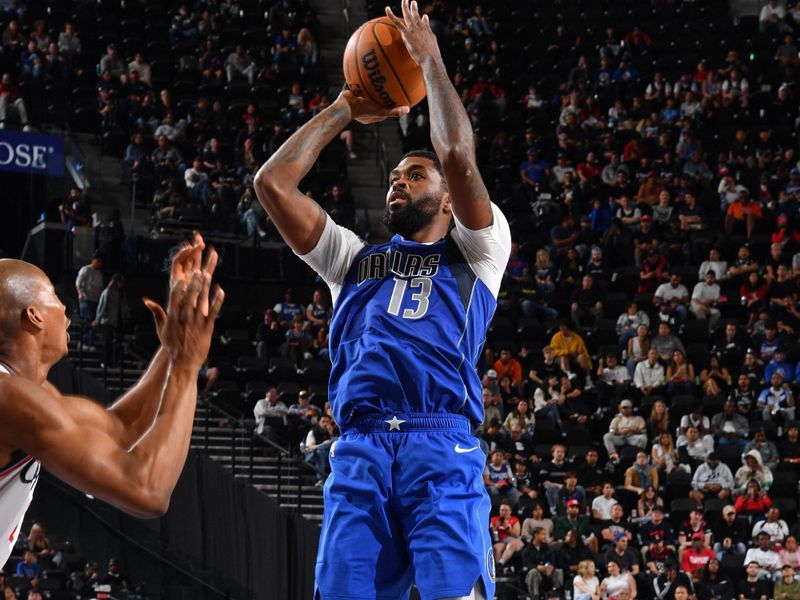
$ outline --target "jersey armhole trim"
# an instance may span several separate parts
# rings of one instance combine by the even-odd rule
[[[6,465],[0,469],[0,479],[4,477],[24,464],[33,460],[33,456],[24,453],[21,457],[14,459]]]

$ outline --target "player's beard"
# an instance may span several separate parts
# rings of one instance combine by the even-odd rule
[[[393,211],[387,206],[385,210],[382,222],[390,232],[401,235],[406,240],[431,223],[440,209],[442,197],[430,196],[425,196],[417,200],[408,199],[404,207]]]

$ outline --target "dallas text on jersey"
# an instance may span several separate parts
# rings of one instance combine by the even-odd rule
[[[370,254],[361,259],[358,266],[358,285],[369,279],[382,279],[389,273],[402,277],[434,277],[438,272],[441,259],[441,254],[430,254],[425,256],[388,250],[384,253],[379,252]]]

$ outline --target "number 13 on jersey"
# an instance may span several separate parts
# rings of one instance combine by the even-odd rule
[[[407,287],[412,289],[411,300],[417,303],[414,308],[407,308],[402,311],[402,318],[415,320],[423,317],[427,312],[429,305],[429,298],[432,287],[431,279],[427,277],[416,277],[409,280],[394,277],[394,286],[387,312],[394,316],[400,316],[400,310]]]

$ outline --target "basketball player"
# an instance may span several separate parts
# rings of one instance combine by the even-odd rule
[[[481,382],[475,370],[510,251],[510,231],[505,217],[491,201],[477,169],[470,122],[447,73],[426,16],[421,19],[415,2],[402,1],[402,19],[386,11],[400,31],[411,55],[422,67],[430,110],[431,136],[435,152],[410,151],[390,173],[384,222],[395,235],[387,244],[370,246],[335,222],[296,187],[312,167],[322,149],[352,121],[370,123],[407,113],[407,106],[388,110],[344,90],[333,104],[296,132],[258,172],[255,188],[260,201],[290,247],[328,283],[335,303],[330,331],[332,370],[329,393],[334,417],[343,434],[330,451],[332,473],[324,487],[325,511],[316,571],[315,600],[382,600],[407,598],[414,580],[424,600],[493,598],[494,564],[488,525],[490,503],[481,479],[485,458],[472,431],[482,422]]]
[[[49,369],[67,354],[69,319],[46,274],[27,262],[8,259],[0,260],[0,446],[0,502],[0,566],[6,562],[15,543],[24,514],[32,498],[41,465],[71,485],[139,517],[155,517],[165,512],[188,453],[195,409],[197,375],[209,349],[215,319],[225,295],[219,287],[211,292],[211,278],[216,265],[216,253],[211,249],[205,267],[200,264],[204,244],[198,234],[194,246],[186,245],[173,260],[168,308],[166,312],[152,300],[144,300],[155,319],[161,346],[140,381],[107,410],[88,398],[61,395],[46,379]]]

